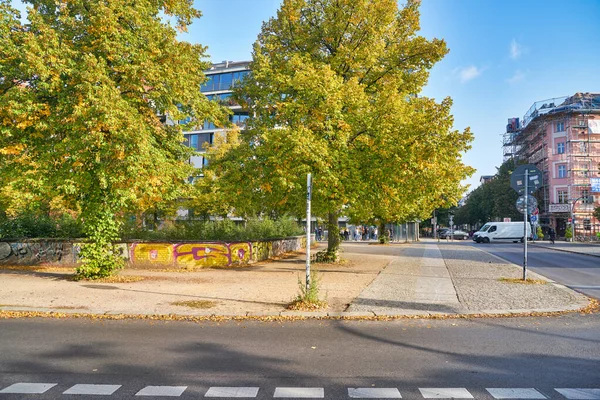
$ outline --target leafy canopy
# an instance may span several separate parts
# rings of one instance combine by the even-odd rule
[[[59,199],[63,207],[81,212],[87,234],[99,246],[93,256],[98,262],[93,271],[104,271],[102,255],[110,252],[110,243],[117,238],[121,216],[125,210],[142,210],[186,194],[184,181],[192,172],[187,160],[191,152],[184,144],[180,125],[164,124],[160,117],[168,115],[175,121],[190,116],[193,124],[206,119],[223,119],[224,113],[216,103],[209,102],[199,91],[208,64],[202,61],[206,48],[177,40],[177,30],[184,30],[200,13],[186,0],[141,0],[134,2],[122,0],[28,0],[28,22],[22,25],[17,11],[10,7],[10,0],[0,0],[0,176],[5,187],[34,199]]]
[[[305,208],[306,173],[314,174],[313,210],[316,215],[329,215],[330,230],[337,225],[335,216],[342,212],[362,220],[377,218],[396,220],[429,214],[443,196],[458,197],[461,191],[458,183],[473,171],[461,163],[461,155],[472,139],[470,132],[453,132],[449,98],[438,104],[431,99],[415,97],[427,82],[430,68],[448,52],[442,40],[419,37],[419,1],[409,1],[399,10],[396,0],[284,0],[277,16],[265,23],[254,46],[251,76],[237,92],[238,97],[251,111],[248,129],[236,136],[226,146],[228,151],[212,150],[209,169],[221,193],[228,193],[229,203],[238,214],[285,213],[302,216]]]

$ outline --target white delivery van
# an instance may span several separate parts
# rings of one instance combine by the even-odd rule
[[[524,222],[488,222],[478,231],[474,233],[473,240],[478,243],[487,243],[501,241],[523,242],[524,232]],[[526,227],[528,240],[531,240],[531,226],[529,222],[527,222]]]

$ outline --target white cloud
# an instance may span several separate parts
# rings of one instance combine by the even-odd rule
[[[518,59],[523,53],[523,47],[513,38],[511,43],[510,46],[510,57],[513,59]]]
[[[459,74],[461,82],[464,83],[473,79],[480,75],[482,71],[482,69],[478,69],[476,66],[472,65],[470,66],[459,70]]]
[[[517,70],[513,75],[513,76],[505,80],[510,84],[515,84],[524,80],[526,75],[523,71],[519,70]]]

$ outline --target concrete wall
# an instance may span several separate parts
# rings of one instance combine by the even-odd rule
[[[194,242],[161,243],[145,242],[129,242],[116,244],[119,252],[127,261],[130,267],[171,268],[190,268],[228,266],[249,264],[303,249],[306,245],[306,236],[295,237],[271,240],[246,242],[222,242],[218,241]],[[21,241],[0,241],[0,265],[73,265],[78,263],[81,244],[70,241],[52,240],[25,240]]]

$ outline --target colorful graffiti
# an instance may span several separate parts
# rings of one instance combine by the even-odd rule
[[[299,250],[306,244],[306,237],[298,237],[279,240],[251,242],[236,242],[230,243],[222,242],[172,243],[116,243],[117,252],[130,263],[135,265],[187,267],[197,268],[202,267],[229,266],[242,265],[264,260],[286,253]],[[31,242],[0,242],[0,264],[20,264],[24,265],[53,264],[61,264],[72,265],[80,262],[80,250],[84,243],[75,243],[64,241],[33,241]]]
[[[252,247],[251,243],[234,243],[212,242],[205,243],[185,244],[175,245],[174,255],[177,265],[191,267],[229,266],[239,264],[246,264],[251,259]]]
[[[133,261],[144,264],[148,263],[153,264],[170,264],[173,260],[173,251],[174,245],[166,243],[135,243],[131,245],[130,258]]]

